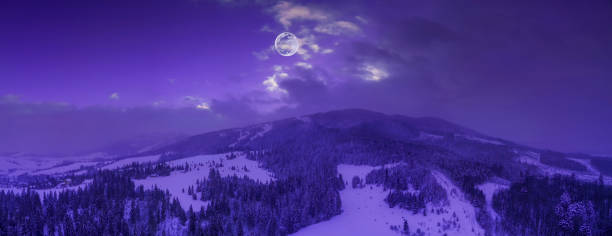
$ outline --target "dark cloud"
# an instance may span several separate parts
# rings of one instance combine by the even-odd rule
[[[294,73],[291,74],[294,76],[280,82],[279,86],[287,91],[292,102],[296,102],[303,106],[312,106],[316,107],[325,102],[325,101],[329,101],[329,92],[327,87],[325,84],[325,79],[317,72],[322,70],[304,69],[296,69]]]
[[[454,40],[458,40],[456,33],[441,23],[420,17],[409,17],[406,19],[402,19],[392,24],[397,26],[395,29],[388,31],[385,36],[388,40],[392,41],[394,45],[400,46],[402,50],[418,50],[429,49]]]

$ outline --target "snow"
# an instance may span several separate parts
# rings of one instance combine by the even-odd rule
[[[251,141],[259,137],[262,137],[268,132],[272,129],[272,125],[270,124],[264,124],[261,129],[263,129],[262,130],[250,138]]]
[[[43,170],[31,172],[34,174],[49,175],[65,173],[70,171],[79,170],[83,167],[95,166],[96,165],[100,163],[98,162],[75,162],[77,163],[72,163],[67,165],[63,165]]]
[[[455,213],[457,217],[459,227],[454,228],[450,228],[451,234],[462,235],[484,235],[484,230],[478,223],[476,219],[476,213],[475,209],[464,196],[460,189],[455,186],[448,178],[438,171],[432,171],[432,173],[440,185],[446,190],[449,202],[449,211],[445,212],[446,216],[442,215],[444,217],[437,222],[442,222],[444,218],[450,219],[452,214]]]
[[[15,176],[26,174],[58,174],[66,171],[79,170],[80,165],[89,166],[96,162],[95,159],[107,158],[112,157],[104,153],[93,153],[84,155],[63,157],[53,156],[46,156],[42,157],[38,156],[14,155],[7,157],[0,157],[0,175]],[[71,164],[63,165],[67,162]]]
[[[239,143],[243,140],[247,138],[250,134],[250,132],[248,131],[243,131],[242,129],[240,130],[239,131],[239,136],[237,140],[233,143],[229,145],[229,147],[233,147]]]
[[[433,134],[424,132],[420,132],[419,135],[418,140],[439,140],[444,138],[444,136],[438,135]]]
[[[550,166],[540,162],[540,154],[533,152],[525,152],[517,156],[516,160],[521,163],[528,164],[536,167],[544,174],[549,176],[556,175],[561,175],[568,176],[574,174],[578,180],[593,182],[598,180],[600,175],[598,171],[590,165],[590,161],[584,159],[568,158],[569,159],[576,161],[582,164],[587,168],[587,172],[577,171]],[[612,185],[612,177],[608,176],[603,176],[604,184],[607,185]]]
[[[78,190],[79,188],[83,189],[84,188],[94,180],[91,179],[86,179],[88,180],[84,180],[81,184],[73,186],[61,186],[59,185],[53,188],[43,189],[30,189],[37,192],[42,202],[44,194],[49,194],[55,192],[56,194],[66,190]],[[27,188],[21,188],[12,187],[8,188],[0,188],[0,191],[4,191],[6,192],[11,191],[15,193],[19,193],[23,192],[27,190]]]
[[[497,145],[505,145],[505,144],[499,141],[495,140],[487,139],[473,136],[465,135],[457,135],[466,139],[483,143]]]
[[[12,176],[17,176],[23,174],[30,173],[33,171],[40,169],[46,169],[61,164],[62,160],[56,159],[52,159],[40,158],[40,159],[25,157],[17,157],[19,158],[11,157],[0,157],[0,174]]]
[[[377,235],[375,236],[400,235],[399,232],[391,230],[391,226],[402,227],[404,218],[408,223],[412,234],[419,229],[427,235],[484,235],[484,231],[477,223],[475,217],[475,211],[468,201],[463,198],[463,194],[444,176],[438,172],[433,172],[436,179],[446,190],[449,197],[449,206],[435,206],[428,203],[426,216],[421,212],[416,214],[398,207],[390,208],[384,200],[388,194],[381,186],[367,185],[363,188],[353,189],[348,183],[344,190],[340,191],[343,212],[327,221],[308,226],[293,234],[293,236],[334,236],[339,235],[366,236]],[[338,171],[346,181],[356,176],[364,179],[369,172],[382,167],[347,165],[338,165]],[[443,209],[440,215],[430,211],[434,209]],[[458,221],[458,226],[451,225],[452,221]],[[448,227],[445,231],[442,227]]]
[[[211,168],[222,163],[223,166],[217,168],[222,176],[229,176],[236,175],[240,177],[245,176],[263,182],[274,181],[271,173],[259,167],[257,162],[246,159],[245,155],[238,154],[236,158],[229,160],[225,159],[227,154],[217,154],[213,155],[200,155],[192,157],[170,161],[166,163],[171,166],[184,166],[188,163],[192,169],[188,172],[180,171],[174,171],[168,176],[149,177],[141,180],[135,179],[133,180],[136,186],[141,185],[148,189],[152,188],[155,186],[163,190],[168,190],[173,197],[177,197],[183,209],[187,210],[191,205],[194,210],[198,210],[202,207],[206,207],[209,203],[199,200],[200,195],[196,193],[198,200],[194,200],[193,197],[187,194],[188,187],[193,185],[195,187],[196,181],[207,177]],[[244,171],[243,167],[247,167],[248,171]]]
[[[590,173],[592,174],[599,175],[600,173],[598,170],[591,165],[591,161],[590,159],[586,159],[570,158],[566,158],[575,161],[585,166]]]
[[[484,193],[487,206],[487,209],[493,220],[494,219],[501,219],[497,213],[495,211],[492,206],[492,203],[493,195],[497,192],[504,189],[506,189],[510,186],[506,185],[492,182],[486,182],[486,183],[476,186],[479,189]]]
[[[149,156],[145,156],[129,158],[118,160],[111,163],[101,168],[103,170],[110,170],[119,168],[127,166],[135,162],[140,163],[146,163],[155,162],[159,161],[160,155],[153,155]]]

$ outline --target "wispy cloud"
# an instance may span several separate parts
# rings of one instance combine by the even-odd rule
[[[294,64],[298,67],[300,67],[306,69],[312,69],[312,65],[308,63],[304,62],[298,62]]]
[[[255,56],[258,60],[263,61],[269,60],[270,56],[268,56],[274,52],[274,47],[272,44],[271,46],[265,49],[258,51],[252,52],[253,56]]]
[[[118,93],[116,92],[113,93],[109,95],[109,99],[114,100],[119,100],[120,98]]]
[[[208,103],[204,102],[201,103],[196,106],[196,109],[205,110],[210,110],[210,105]]]
[[[389,76],[388,72],[387,72],[379,67],[373,65],[367,64],[362,67],[362,69],[365,73],[364,72],[363,77],[365,80],[372,81],[379,81],[388,77]]]
[[[283,25],[287,29],[292,25],[294,20],[304,20],[323,21],[328,19],[329,15],[324,12],[320,10],[300,5],[298,5],[285,1],[281,1],[272,8],[276,13],[276,17],[279,23]]]
[[[334,22],[321,24],[317,25],[314,29],[314,31],[331,35],[342,35],[340,34],[349,35],[355,35],[361,33],[361,31],[360,27],[353,23],[348,21],[336,21]]]

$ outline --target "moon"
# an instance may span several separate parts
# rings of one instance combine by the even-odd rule
[[[274,45],[275,50],[282,56],[291,56],[295,54],[298,50],[300,45],[299,44],[298,38],[293,34],[289,32],[283,32],[276,37]]]

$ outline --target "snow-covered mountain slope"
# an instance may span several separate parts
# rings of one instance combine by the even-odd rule
[[[83,167],[96,166],[101,160],[113,158],[114,157],[103,153],[92,153],[76,156],[25,156],[21,155],[17,156],[0,156],[0,175],[11,176],[18,176],[23,174],[38,175],[46,175],[63,174],[69,172],[78,170]]]
[[[539,170],[543,174],[551,176],[554,175],[563,175],[567,176],[574,175],[578,179],[591,182],[596,181],[599,179],[601,173],[590,164],[590,160],[586,159],[572,158],[566,158],[582,165],[586,168],[586,171],[580,171],[569,169],[561,168],[549,165],[542,162],[540,153],[529,151],[531,152],[523,152],[518,154],[516,158],[517,162],[532,166]],[[608,185],[612,185],[612,176],[603,175],[604,184]]]
[[[429,203],[426,208],[427,213],[415,213],[398,207],[390,208],[385,199],[389,192],[384,190],[382,186],[367,185],[363,188],[354,188],[348,186],[340,192],[343,212],[327,221],[306,227],[297,232],[292,236],[333,236],[337,235],[368,236],[374,235],[381,236],[401,235],[398,231],[391,228],[402,229],[404,220],[408,223],[410,232],[414,233],[421,232],[425,235],[484,235],[484,231],[476,221],[474,208],[464,197],[460,190],[442,173],[433,171],[433,174],[440,185],[446,190],[448,198],[448,205],[435,206]],[[370,171],[382,167],[346,165],[338,165],[338,172],[349,179],[356,175],[364,179]]]
[[[101,162],[93,161],[85,161],[81,162],[76,162],[65,165],[62,165],[54,167],[47,169],[32,172],[32,174],[41,175],[48,175],[61,174],[77,170],[79,170],[98,165]]]
[[[173,197],[177,197],[182,206],[186,211],[191,205],[196,211],[205,206],[209,203],[199,200],[200,195],[196,194],[196,199],[189,195],[187,190],[190,186],[195,185],[198,180],[208,177],[211,168],[216,168],[222,176],[229,176],[236,175],[240,177],[245,176],[255,180],[258,180],[264,183],[273,180],[272,174],[265,170],[259,167],[257,162],[246,159],[244,155],[240,154],[234,159],[229,160],[225,157],[229,154],[201,155],[175,160],[166,163],[172,167],[189,165],[191,170],[185,171],[174,171],[168,176],[162,176],[150,177],[141,180],[135,179],[134,181],[137,186],[141,185],[147,188],[152,188],[156,186],[161,189],[167,189]]]
[[[100,168],[103,170],[110,170],[124,167],[129,165],[133,163],[139,163],[143,164],[148,163],[154,163],[159,161],[160,157],[160,155],[152,155],[148,156],[143,156],[121,159],[114,161],[106,162],[109,163]]]

